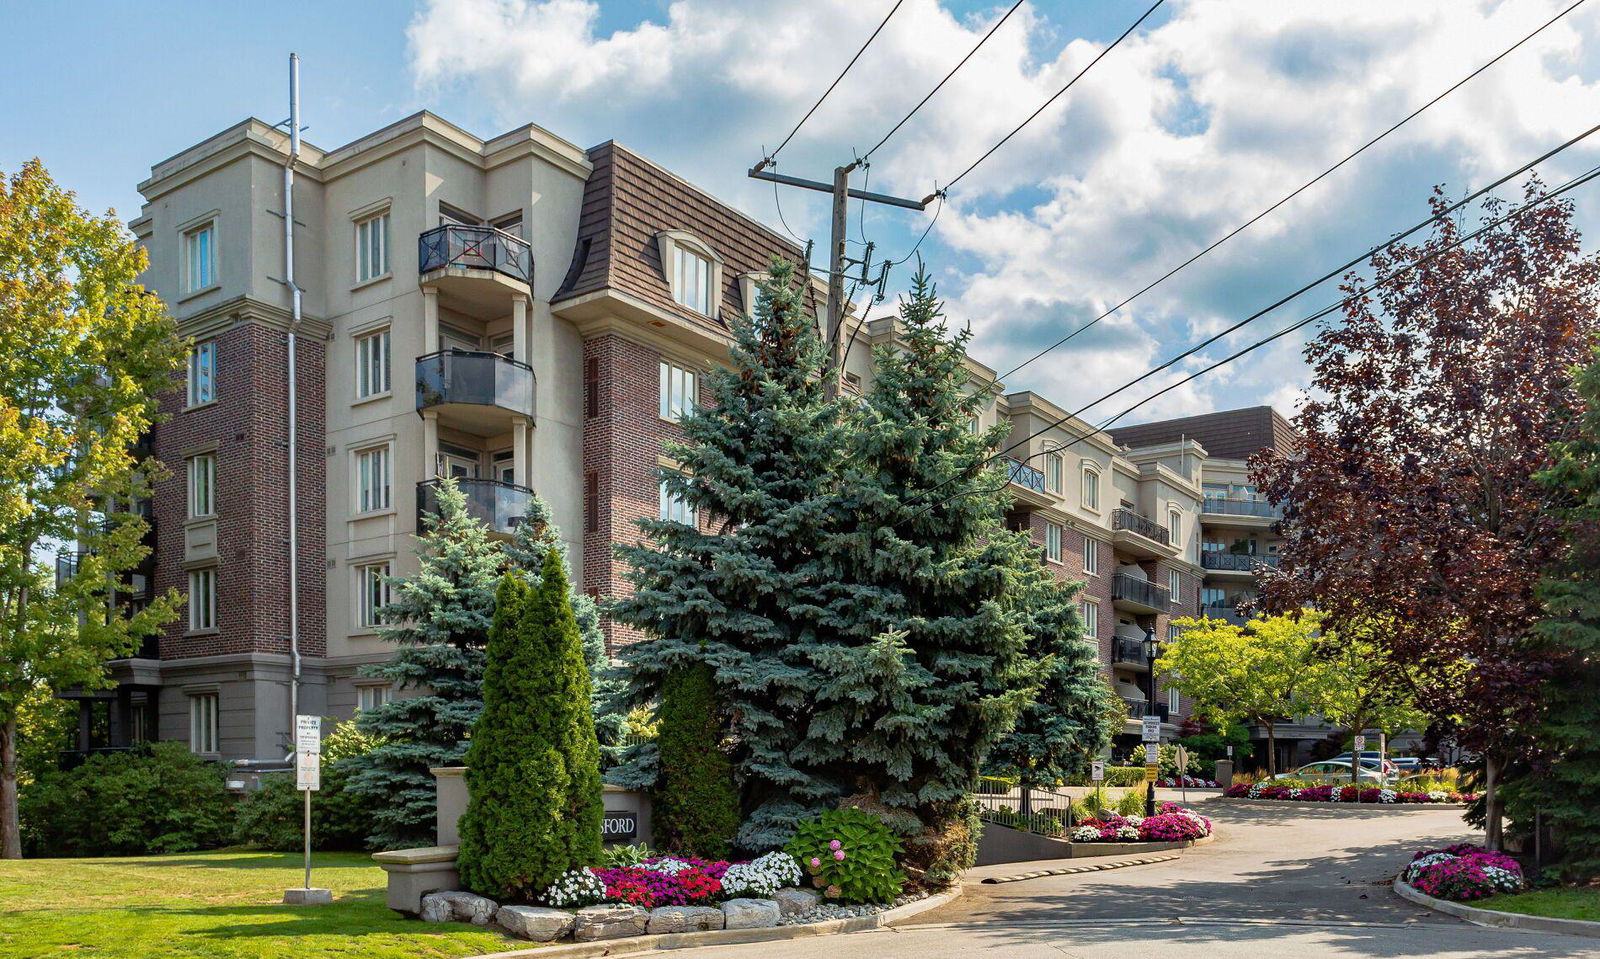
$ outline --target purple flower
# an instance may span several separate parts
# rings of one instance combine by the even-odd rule
[[[833,858],[838,861],[843,861],[846,857],[846,853],[841,849],[836,849],[833,853]]]
[[[813,856],[810,860],[810,865],[815,868],[816,867],[820,867],[821,863],[821,859]]]
[[[842,843],[838,840],[832,840],[829,844],[829,849],[836,851],[840,850],[842,847]]]

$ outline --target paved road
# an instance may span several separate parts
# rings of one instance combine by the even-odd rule
[[[969,882],[965,896],[900,928],[845,936],[694,950],[686,955],[711,959],[903,959],[979,956],[1012,959],[1125,959],[1137,955],[1163,956],[1196,955],[1212,959],[1311,959],[1361,957],[1428,957],[1432,959],[1600,957],[1600,940],[1487,929],[1437,915],[1393,896],[1386,883],[1416,848],[1470,839],[1457,810],[1415,808],[1366,811],[1309,806],[1242,806],[1205,803],[1196,807],[1217,821],[1219,840],[1184,852],[1180,861],[1113,871],[992,885]],[[997,866],[979,875],[1009,871]]]

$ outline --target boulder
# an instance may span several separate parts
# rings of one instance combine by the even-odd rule
[[[515,936],[537,942],[550,942],[571,933],[575,926],[576,918],[573,913],[559,909],[529,906],[514,905],[501,907],[496,914],[496,922]]]
[[[779,904],[775,900],[765,899],[741,899],[726,900],[721,906],[724,917],[724,928],[729,929],[747,929],[777,927],[780,916]]]
[[[651,912],[641,907],[624,904],[605,904],[586,907],[577,911],[574,938],[579,941],[589,941],[645,934]]]
[[[724,929],[724,915],[721,909],[715,907],[695,906],[662,906],[651,910],[646,931],[651,934],[681,933]]]
[[[822,901],[822,896],[814,890],[799,888],[783,888],[773,894],[772,901],[777,902],[782,918],[803,913],[818,907]]]
[[[499,905],[493,900],[464,891],[448,891],[428,894],[422,900],[421,919],[432,922],[449,921],[469,922],[481,926],[487,925],[494,919]]]

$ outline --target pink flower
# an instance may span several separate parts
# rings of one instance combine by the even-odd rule
[[[842,847],[842,843],[838,840],[832,840],[829,844],[829,849],[836,851],[840,850]]]
[[[838,861],[842,861],[846,858],[846,854],[842,849],[834,850],[833,858]]]
[[[821,863],[820,858],[814,857],[810,859],[810,864],[813,868],[820,867]]]

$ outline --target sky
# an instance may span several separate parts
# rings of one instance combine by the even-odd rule
[[[1572,4],[1542,0],[1168,0],[1085,76],[925,213],[882,206],[851,207],[852,255],[872,240],[875,260],[921,255],[955,325],[973,329],[972,355],[1002,374],[1007,390],[1032,389],[1074,411],[1424,218],[1433,186],[1459,197],[1600,121],[1600,0],[1586,3],[1327,179],[1058,349],[1012,373],[1012,368],[1140,289],[1327,168]],[[893,6],[893,0],[442,0],[249,4],[88,2],[66,6],[3,0],[7,55],[0,59],[0,87],[9,93],[0,128],[0,173],[36,156],[91,209],[135,217],[151,165],[252,114],[273,123],[285,117],[287,53],[302,55],[302,115],[308,141],[331,149],[424,107],[486,138],[530,120],[583,147],[615,138],[766,223],[827,246],[827,197],[749,179],[744,172],[781,142]],[[1145,12],[1152,0],[1039,0],[1022,4],[958,73],[856,173],[851,185],[919,199],[942,187],[1019,124]],[[872,147],[975,45],[1011,4],[903,0],[871,47],[777,157],[780,172],[818,179]],[[1291,413],[1308,378],[1296,334],[1157,398],[1127,416],[1128,423],[1266,403]],[[1099,421],[1246,344],[1338,299],[1326,284],[1157,376],[1085,411]],[[1552,185],[1600,164],[1600,133],[1538,168]],[[1592,237],[1600,226],[1600,184],[1573,193],[1579,227]],[[885,313],[915,267],[915,258],[891,270]]]

